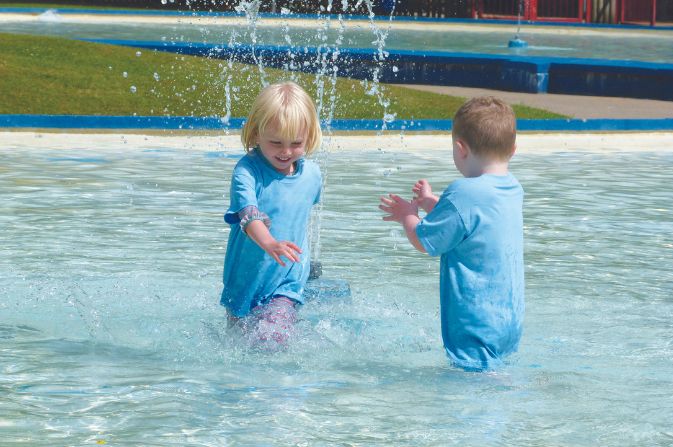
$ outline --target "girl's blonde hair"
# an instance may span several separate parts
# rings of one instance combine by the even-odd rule
[[[305,151],[308,156],[321,144],[322,134],[315,106],[312,100],[305,90],[292,81],[268,85],[262,90],[254,101],[246,122],[242,128],[241,140],[247,153],[257,145],[257,139],[270,123],[275,123],[283,138],[292,139],[296,138],[302,131],[306,131]]]

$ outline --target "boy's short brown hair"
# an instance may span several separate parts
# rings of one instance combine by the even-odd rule
[[[454,116],[452,128],[452,138],[461,140],[467,144],[472,152],[478,157],[487,159],[508,160],[512,155],[515,147],[516,137],[516,119],[513,110],[507,103],[493,96],[471,98],[461,106]]]

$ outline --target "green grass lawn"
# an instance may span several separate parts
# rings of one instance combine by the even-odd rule
[[[44,114],[224,116],[227,110],[226,89],[228,84],[231,99],[229,109],[231,117],[244,117],[262,84],[258,67],[235,63],[229,66],[227,61],[91,43],[59,38],[0,33],[0,114]],[[388,111],[399,119],[450,119],[465,99],[382,84],[383,98],[390,103]],[[335,82],[337,100],[334,118],[379,119],[385,114],[379,98],[365,93],[369,88],[359,80],[340,78]],[[286,80],[292,77],[318,100],[316,84],[324,83],[324,103],[328,102],[331,86],[329,78],[308,74],[265,69],[266,82]],[[563,116],[542,110],[516,105],[515,110],[518,118],[558,118]]]

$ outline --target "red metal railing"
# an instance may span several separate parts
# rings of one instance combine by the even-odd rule
[[[546,0],[538,0],[538,20],[565,21],[582,21],[584,18],[584,0],[568,0],[562,1],[558,0],[554,1]]]
[[[586,1],[584,0],[474,0],[472,10],[472,16],[475,18],[488,18],[515,19],[520,15],[522,20],[529,21],[552,21],[575,22],[590,21],[591,13],[591,0]]]
[[[619,0],[618,17],[619,23],[637,23],[648,22],[653,27],[656,23],[657,0]]]
[[[522,20],[532,20],[530,12],[530,0],[521,2],[518,0],[474,0],[473,5],[472,14],[474,18],[488,18],[511,19],[516,19],[520,14]]]

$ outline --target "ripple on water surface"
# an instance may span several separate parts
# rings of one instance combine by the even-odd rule
[[[526,189],[525,210],[527,310],[522,347],[506,369],[493,374],[470,374],[450,368],[441,349],[438,309],[438,261],[413,252],[398,227],[380,220],[378,196],[392,191],[409,197],[414,180],[427,177],[438,192],[457,175],[444,153],[348,152],[329,154],[321,231],[321,257],[325,277],[347,280],[353,292],[352,302],[313,302],[301,308],[296,337],[287,349],[272,353],[255,350],[226,329],[226,318],[218,301],[227,230],[221,218],[227,203],[229,174],[240,154],[153,149],[144,152],[101,148],[93,150],[0,151],[1,231],[0,286],[0,422],[5,442],[79,445],[93,443],[184,445],[256,444],[469,445],[666,445],[670,440],[673,338],[673,278],[672,155],[665,153],[574,153],[516,156],[511,168]]]

